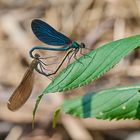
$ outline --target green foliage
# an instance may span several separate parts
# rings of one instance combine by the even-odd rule
[[[59,115],[61,110],[60,109],[60,108],[56,110],[53,116],[53,123],[52,127],[55,128],[56,126],[56,125],[58,118]]]
[[[115,41],[102,46],[103,47],[98,48],[83,56],[73,63],[71,64],[58,75],[48,86],[44,91],[44,93],[51,93],[64,91],[72,89],[89,84],[90,83],[94,80],[95,80],[101,76],[114,66],[117,63],[125,56],[130,52],[139,46],[140,46],[140,35],[136,35],[131,37]]]
[[[38,98],[33,112],[33,119],[34,119],[36,111],[40,101],[42,98],[44,94],[52,93],[57,92],[64,91],[76,88],[82,86],[86,85],[95,80],[101,76],[114,66],[116,64],[125,56],[136,48],[140,46],[140,35],[135,35],[137,36],[134,36],[111,42],[102,46],[102,47],[98,48],[83,56],[63,70],[48,86]],[[112,119],[117,118],[115,119],[128,118],[134,118],[132,119],[138,118],[139,115],[137,110],[139,109],[139,87],[135,86],[137,87],[128,87],[109,90],[103,91],[96,95],[95,97],[93,93],[92,93],[82,97],[79,97],[69,101],[66,101],[62,107],[65,112],[73,115],[85,118],[88,117],[94,117],[102,119]]]
[[[91,92],[83,96],[77,97],[73,99],[67,100],[64,102],[61,108],[61,111],[63,111],[71,115],[80,117],[81,118],[90,118],[107,119],[125,119],[129,118],[134,119],[140,119],[140,93],[139,88],[140,90],[140,85],[131,85],[133,86],[123,87],[118,87],[101,91],[95,94],[95,92]]]

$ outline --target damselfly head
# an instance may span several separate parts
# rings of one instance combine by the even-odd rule
[[[34,58],[39,59],[40,55],[37,53],[35,53]]]
[[[85,44],[83,43],[81,43],[80,46],[81,48],[85,48]]]

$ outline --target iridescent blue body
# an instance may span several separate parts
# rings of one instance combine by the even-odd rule
[[[29,51],[31,57],[34,58],[33,51],[36,50],[43,50],[60,51],[66,51],[70,49],[79,50],[79,48],[85,48],[85,47],[84,43],[79,44],[76,42],[74,42],[70,39],[61,33],[57,31],[52,27],[50,25],[43,21],[38,19],[34,19],[32,22],[31,26],[33,31],[33,32],[39,40],[49,45],[58,46],[64,46],[61,48],[51,48],[39,46],[36,46],[31,49],[30,52]]]

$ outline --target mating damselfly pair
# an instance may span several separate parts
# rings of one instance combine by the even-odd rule
[[[13,93],[9,100],[7,105],[10,110],[14,111],[20,108],[27,100],[31,94],[33,87],[34,75],[33,71],[35,70],[39,73],[48,77],[48,76],[56,74],[56,73],[62,65],[66,59],[66,58],[70,56],[71,59],[72,55],[76,60],[76,55],[79,51],[80,50],[85,47],[84,43],[79,44],[76,42],[74,42],[63,34],[57,31],[52,27],[50,25],[43,21],[38,19],[34,19],[31,24],[31,29],[32,27],[33,32],[39,40],[49,45],[56,46],[62,46],[64,47],[56,48],[50,48],[46,47],[38,46],[33,47],[29,52],[31,58],[32,57],[34,59],[31,63],[18,87],[16,89]],[[38,54],[37,53],[33,54],[33,53],[35,50],[39,50],[56,51],[65,51],[66,53],[66,54],[54,72],[50,73],[46,72],[46,68],[47,64],[43,62],[43,59],[47,59],[47,56],[46,58],[42,57]]]

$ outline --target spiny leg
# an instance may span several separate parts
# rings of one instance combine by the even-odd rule
[[[42,63],[38,63],[40,64],[40,68],[42,68],[42,72],[45,73],[44,71],[48,71],[53,72],[49,69],[44,67]],[[48,75],[48,74],[47,73],[47,75]]]
[[[82,52],[83,48],[80,48],[80,54],[84,56],[84,57],[88,56],[86,57],[93,58],[87,54],[86,54]],[[84,47],[84,49],[85,49],[85,48]]]
[[[42,64],[40,62],[39,65],[40,69],[39,70],[37,66],[36,71],[43,75],[44,75],[50,79],[51,80],[53,79],[47,76],[49,75],[47,74],[42,70],[47,68],[44,68]]]
[[[79,48],[75,50],[74,53],[74,59],[80,63],[84,66],[84,64],[80,61],[78,60],[76,56],[79,50]]]
[[[74,55],[75,51],[73,51],[73,52],[70,57],[68,54],[69,59],[68,57],[68,60],[67,67],[69,64],[71,59]]]

